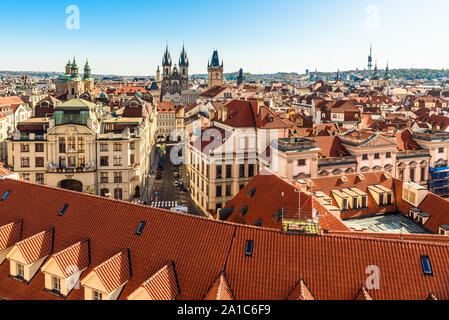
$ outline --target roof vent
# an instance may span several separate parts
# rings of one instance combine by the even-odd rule
[[[278,222],[282,219],[283,215],[283,210],[279,210],[275,212],[274,215],[274,219],[277,223]]]

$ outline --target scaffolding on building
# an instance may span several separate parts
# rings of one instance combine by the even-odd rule
[[[440,167],[438,168],[430,168],[430,173],[428,185],[428,189],[429,191],[442,197],[449,197],[449,167]]]

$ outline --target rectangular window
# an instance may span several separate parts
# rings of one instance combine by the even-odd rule
[[[421,181],[425,181],[425,174],[426,168],[421,168]]]
[[[405,170],[401,169],[399,171],[399,178],[400,180],[404,180],[404,171]]]
[[[253,255],[253,251],[254,243],[252,240],[248,240],[247,242],[246,240],[245,251],[245,255],[247,256],[251,256]]]
[[[391,158],[391,152],[387,152],[386,154],[386,158]]]
[[[78,168],[84,168],[85,164],[85,157],[83,156],[79,156],[78,159]]]
[[[387,195],[387,204],[390,204],[388,205],[392,204],[392,195],[393,194],[389,193]]]
[[[109,163],[109,157],[107,156],[101,156],[100,159],[100,166],[109,166],[108,161]]]
[[[92,296],[93,300],[103,300],[102,295],[103,294],[97,291],[93,290],[92,292]]]
[[[135,142],[133,141],[129,143],[129,146],[130,150],[135,150]]]
[[[36,173],[36,183],[39,184],[44,184],[44,173]]]
[[[21,160],[21,167],[24,168],[29,168],[30,166],[30,162],[29,157],[22,157]]]
[[[231,192],[231,185],[226,185],[226,196],[231,196],[232,195]]]
[[[115,189],[114,190],[114,199],[118,200],[122,200],[122,190],[121,188],[117,188]]]
[[[361,202],[362,208],[366,208],[367,206],[367,198],[366,196],[362,196],[362,204]]]
[[[410,170],[410,180],[413,182],[415,182],[415,170],[416,169],[412,168]]]
[[[385,204],[384,201],[384,194],[379,194],[379,205],[384,205]]]
[[[100,152],[107,152],[108,150],[108,143],[100,143]]]
[[[114,172],[114,183],[122,183],[122,172]]]
[[[249,177],[253,177],[254,175],[254,164],[249,164],[248,169],[248,175]]]
[[[59,138],[59,153],[66,153],[66,142],[65,138]]]
[[[374,155],[374,159],[380,159],[380,154],[379,153],[375,153]]]
[[[35,166],[36,168],[40,168],[44,167],[44,158],[42,157],[36,157],[35,160]]]
[[[67,144],[69,152],[70,151],[76,151],[75,137],[69,137],[67,140]]]
[[[75,168],[76,166],[76,158],[75,156],[71,156],[69,157],[68,158],[68,168]]]
[[[222,177],[222,167],[221,165],[217,165],[216,168],[216,179],[221,179]]]
[[[120,156],[114,156],[114,166],[122,166],[122,157]]]
[[[232,178],[232,165],[226,165],[226,178]]]
[[[44,144],[42,143],[39,143],[35,144],[35,152],[44,152]]]
[[[84,139],[83,137],[79,137],[78,140],[78,152],[83,153],[85,152],[85,146]]]
[[[421,262],[422,268],[424,275],[432,276],[433,274],[433,273],[429,257],[427,256],[421,256]]]
[[[130,156],[130,164],[133,165],[134,165],[135,161],[135,156],[136,155],[132,154]]]
[[[101,172],[100,175],[100,183],[109,183],[109,177],[108,172]]]
[[[23,173],[22,176],[22,178],[28,181],[30,181],[30,173]]]
[[[52,277],[52,289],[57,292],[60,292],[61,290],[61,286],[60,279],[56,277]]]
[[[20,263],[17,263],[17,277],[23,278],[24,276],[24,265]]]
[[[245,177],[245,166],[244,164],[240,164],[239,167],[239,177],[241,178]]]
[[[438,149],[438,153],[444,153],[444,149],[445,148],[441,147]]]
[[[29,152],[29,144],[20,144],[21,148],[21,152]]]
[[[220,186],[216,186],[216,197],[221,197],[222,195],[222,187]]]
[[[299,160],[298,161],[298,166],[305,166],[306,164],[306,160],[305,159],[301,159]]]
[[[122,151],[122,144],[118,142],[114,142],[113,145],[113,151]]]
[[[363,154],[362,156],[362,160],[368,160],[368,154]]]

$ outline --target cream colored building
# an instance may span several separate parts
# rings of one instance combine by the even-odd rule
[[[53,118],[32,118],[19,124],[18,129],[8,141],[8,163],[12,170],[19,173],[23,179],[33,182],[77,191],[92,193],[117,199],[130,200],[140,197],[148,167],[149,155],[155,140],[150,135],[155,131],[151,129],[152,124],[149,120],[149,112],[141,116],[132,109],[138,110],[149,106],[129,104],[125,106],[124,117],[113,118],[100,114],[100,110],[96,104],[80,99],[74,99],[55,107]],[[127,110],[131,110],[133,116],[129,116]]]

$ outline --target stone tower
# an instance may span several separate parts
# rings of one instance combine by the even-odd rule
[[[217,50],[214,50],[211,61],[208,64],[208,88],[211,88],[215,86],[219,86],[223,85],[223,70],[224,72],[223,64],[223,60],[220,64]]]

